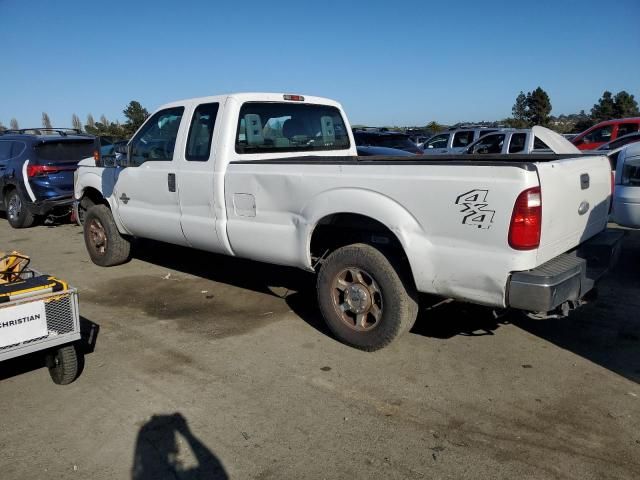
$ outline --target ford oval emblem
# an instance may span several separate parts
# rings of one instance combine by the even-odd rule
[[[579,215],[583,215],[588,212],[590,206],[588,202],[584,201],[580,204],[578,211]]]

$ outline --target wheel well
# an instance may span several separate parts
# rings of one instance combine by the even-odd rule
[[[94,205],[103,204],[109,207],[108,203],[101,193],[97,189],[90,187],[86,188],[80,201],[80,206],[86,210],[87,208],[87,204]]]
[[[8,192],[15,189],[16,188],[15,185],[9,184],[10,185],[5,185],[2,190],[2,201],[4,201],[4,199]]]
[[[310,249],[311,257],[314,263],[320,260],[330,253],[338,248],[355,243],[365,243],[380,249],[384,254],[396,256],[411,273],[410,265],[403,247],[397,236],[385,225],[377,220],[364,215],[351,213],[336,213],[322,218],[317,224],[311,236]]]

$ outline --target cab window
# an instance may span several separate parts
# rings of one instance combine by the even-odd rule
[[[631,133],[637,132],[639,128],[639,124],[637,123],[623,123],[618,126],[617,137],[620,137],[628,134]]]
[[[131,140],[131,154],[130,165],[137,166],[148,161],[172,161],[178,131],[184,110],[184,107],[173,107],[158,112],[149,119],[135,137]]]
[[[509,146],[508,153],[521,153],[525,151],[526,139],[526,133],[514,133],[511,137]]]
[[[597,143],[610,142],[611,138],[613,127],[612,125],[607,125],[594,130],[588,134],[584,138],[584,143]]]
[[[215,123],[219,107],[219,103],[201,104],[195,109],[189,131],[187,142],[187,147],[185,157],[188,161],[208,161],[209,158]]]
[[[424,149],[432,149],[447,148],[448,139],[449,139],[450,134],[440,134],[433,137],[427,141],[424,145]]]
[[[474,138],[474,131],[461,131],[454,134],[452,146],[454,147],[466,147],[472,143]]]
[[[481,138],[475,145],[473,149],[472,153],[477,154],[499,154],[502,152],[502,148],[504,144],[505,134],[494,134],[490,135],[487,135]]]

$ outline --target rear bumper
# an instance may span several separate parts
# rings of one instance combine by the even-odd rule
[[[624,233],[618,230],[606,230],[585,242],[574,250],[561,255],[532,270],[512,273],[507,286],[507,303],[509,307],[534,312],[549,312],[566,302],[572,301],[576,302],[591,290],[596,282],[617,262]]]
[[[27,207],[32,214],[37,215],[44,215],[48,213],[55,208],[68,206],[70,207],[73,202],[73,196],[65,196],[63,197],[57,197],[45,200],[38,201],[31,203],[27,204]]]

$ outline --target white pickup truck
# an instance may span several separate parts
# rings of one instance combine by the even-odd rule
[[[166,104],[156,111],[131,139],[119,164],[107,166],[103,160],[85,159],[80,163],[75,182],[76,206],[83,221],[86,246],[93,262],[106,267],[128,261],[132,237],[149,238],[212,252],[317,271],[317,294],[320,309],[330,329],[341,341],[364,350],[378,350],[412,327],[418,311],[418,291],[499,308],[514,308],[541,314],[564,312],[576,305],[615,260],[622,234],[606,230],[611,194],[611,171],[607,157],[572,155],[475,155],[395,157],[358,157],[351,129],[340,104],[324,98],[281,94],[246,93],[192,99]]]

